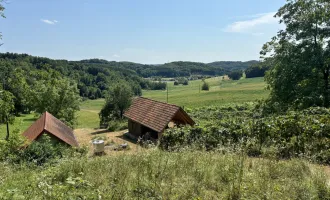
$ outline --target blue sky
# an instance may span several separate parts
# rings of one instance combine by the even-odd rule
[[[263,44],[271,39],[281,27],[278,23],[278,19],[272,17],[277,10],[284,4],[286,0],[10,0],[5,6],[6,19],[0,19],[0,31],[2,32],[4,45],[0,47],[0,52],[6,52],[27,53],[33,55],[60,59],[77,60],[91,58],[98,58],[119,61],[130,61],[149,64],[155,64],[181,60],[188,61],[210,62],[224,60],[236,60],[243,61],[255,59],[259,59],[259,53]]]

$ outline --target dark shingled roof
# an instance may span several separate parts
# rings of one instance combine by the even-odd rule
[[[155,131],[158,132],[162,132],[167,126],[169,122],[173,120],[182,123],[180,124],[185,124],[194,125],[195,123],[188,115],[183,109],[178,106],[157,101],[141,97],[139,97],[134,99],[131,106],[124,114],[124,116]]]
[[[39,137],[41,134],[46,133],[50,134],[56,137],[62,141],[72,146],[78,146],[78,143],[73,133],[73,130],[67,126],[61,121],[54,117],[54,116],[47,112],[45,112],[42,116],[27,129],[23,134],[26,138],[32,141]]]

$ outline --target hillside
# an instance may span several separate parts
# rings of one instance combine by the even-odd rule
[[[182,61],[167,63],[159,65],[148,65],[130,62],[118,62],[99,59],[91,59],[78,61],[58,60],[33,56],[27,54],[5,53],[0,53],[0,62],[5,63],[1,66],[2,71],[6,71],[10,74],[10,70],[17,69],[23,69],[23,76],[28,79],[31,78],[31,72],[38,72],[43,71],[48,73],[51,69],[62,76],[75,80],[78,84],[78,88],[80,92],[80,96],[91,99],[95,99],[105,97],[104,92],[108,90],[110,86],[119,81],[127,81],[133,88],[135,95],[141,95],[141,90],[162,90],[167,87],[164,83],[152,82],[143,78],[154,77],[164,77],[168,78],[175,77],[186,77],[194,75],[211,76],[218,76],[223,75],[232,70],[239,69],[245,69],[258,61],[240,62],[216,62],[208,64],[195,62],[184,62]]]
[[[238,61],[218,61],[206,64],[209,66],[217,68],[222,68],[226,71],[239,70],[244,70],[251,66],[252,65],[259,63],[259,61],[253,60],[244,62]]]
[[[151,82],[142,78],[136,71],[131,69],[133,65],[136,66],[137,64],[125,62],[111,62],[95,59],[79,61],[57,60],[46,58],[32,56],[25,54],[6,53],[4,54],[0,54],[0,61],[2,64],[0,67],[0,71],[5,72],[0,74],[0,78],[5,79],[11,79],[14,74],[18,73],[27,80],[27,83],[31,83],[38,75],[42,73],[49,74],[54,72],[59,76],[74,80],[77,84],[81,97],[85,97],[91,99],[97,99],[105,96],[105,92],[115,83],[122,82],[127,82],[131,85],[135,95],[141,95],[141,89],[165,89],[166,85],[162,83]]]

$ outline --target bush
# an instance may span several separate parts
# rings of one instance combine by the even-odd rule
[[[51,161],[62,158],[67,157],[80,157],[86,155],[88,151],[87,147],[72,148],[65,144],[60,143],[56,142],[50,138],[50,136],[43,134],[37,141],[33,141],[30,145],[25,148],[23,146],[27,144],[24,137],[17,130],[12,133],[10,138],[8,141],[0,140],[0,161],[6,161],[10,163],[25,163],[39,165],[43,165]]]
[[[174,81],[174,85],[176,86],[180,84],[179,83],[176,79],[176,81]]]
[[[123,130],[128,129],[128,125],[127,120],[112,120],[114,121],[110,121],[108,125],[108,130],[111,131],[119,131]]]
[[[199,119],[200,127],[194,127],[176,128],[167,130],[160,141],[160,147],[165,150],[174,150],[188,148],[214,150],[221,148],[225,148],[231,151],[239,151],[243,149],[249,156],[267,156],[271,155],[276,157],[285,159],[297,157],[302,157],[318,163],[330,164],[330,117],[328,109],[318,108],[313,108],[301,111],[292,111],[281,115],[263,116],[259,115],[257,111],[252,109],[247,106],[232,106],[216,108],[210,107],[194,110],[189,114],[193,117]]]
[[[43,134],[38,140],[33,142],[23,151],[22,152],[19,159],[27,162],[34,163],[37,165],[42,165],[49,161],[54,159],[63,157],[63,153],[67,147],[62,144],[56,143],[54,143],[51,139],[51,137],[45,134]]]
[[[0,138],[0,161],[10,161],[15,158],[24,144],[25,142],[25,138],[21,135],[19,130],[17,129],[15,129],[10,135],[9,139],[7,140],[1,140]]]
[[[209,84],[208,83],[204,81],[201,89],[205,91],[209,91]]]

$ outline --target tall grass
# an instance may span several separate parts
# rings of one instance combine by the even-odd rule
[[[20,198],[31,199],[328,199],[330,193],[326,177],[321,168],[313,166],[302,160],[280,161],[248,158],[243,155],[228,154],[224,155],[214,152],[184,152],[170,153],[157,150],[149,150],[149,151],[132,155],[125,155],[110,157],[99,157],[91,159],[77,159],[62,161],[59,165],[33,169],[22,166],[14,168],[5,164],[0,164],[0,198],[5,199],[16,199]]]

